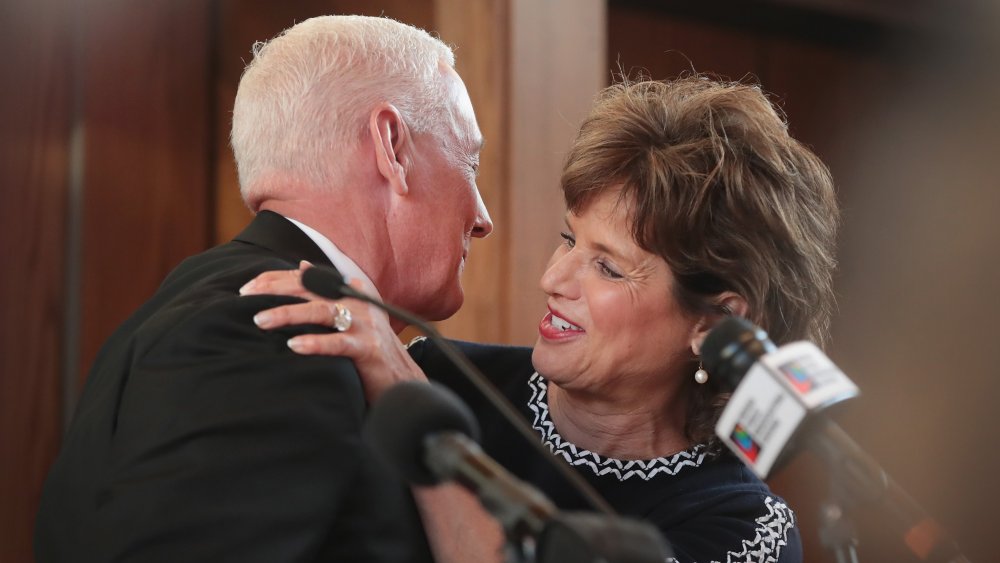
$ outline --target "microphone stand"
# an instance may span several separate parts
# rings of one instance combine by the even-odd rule
[[[830,474],[830,497],[820,505],[820,525],[818,533],[823,546],[833,553],[836,563],[858,563],[857,546],[859,542],[855,525],[844,509],[843,503],[844,493],[843,485],[835,474]]]
[[[809,445],[829,466],[831,497],[821,508],[821,538],[825,546],[832,550],[839,563],[857,563],[857,537],[853,524],[846,515],[847,510],[872,507],[881,512],[908,551],[922,561],[937,563],[970,563],[955,542],[916,502],[910,495],[894,482],[884,469],[861,449],[842,429],[826,417],[812,421],[813,431],[806,431],[825,439],[811,440]],[[822,426],[822,432],[815,432],[815,426]]]

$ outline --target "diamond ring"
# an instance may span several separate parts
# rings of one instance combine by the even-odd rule
[[[350,329],[352,322],[352,314],[348,308],[338,303],[334,304],[335,311],[332,318],[333,327],[337,329],[340,332],[345,332]]]

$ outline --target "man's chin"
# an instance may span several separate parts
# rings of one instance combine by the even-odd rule
[[[419,308],[415,309],[420,317],[428,321],[443,321],[448,319],[457,313],[461,307],[464,301],[464,292],[460,286],[456,289],[449,291],[446,299],[439,299],[435,300],[431,299],[424,301]]]

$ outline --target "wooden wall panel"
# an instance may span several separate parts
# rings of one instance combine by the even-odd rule
[[[481,157],[478,187],[494,224],[494,233],[486,239],[473,239],[463,279],[466,302],[455,316],[438,324],[439,331],[448,336],[482,342],[503,342],[508,340],[509,323],[506,317],[497,312],[509,310],[511,296],[509,287],[501,274],[511,268],[509,191],[510,117],[508,100],[510,84],[509,66],[510,14],[508,0],[434,0],[435,23],[430,28],[456,49],[456,69],[465,83],[474,107],[479,125],[486,141]]]
[[[788,117],[792,134],[810,146],[836,171],[856,155],[853,144],[847,140],[847,133],[857,121],[869,119],[898,73],[884,54],[867,47],[803,39],[798,32],[785,35],[772,31],[718,23],[687,15],[678,15],[639,4],[614,2],[608,16],[609,28],[608,68],[614,70],[620,67],[630,74],[643,71],[655,79],[669,78],[694,71],[707,73],[725,79],[759,82]]]
[[[892,79],[892,97],[873,118],[856,123],[857,156],[846,180],[852,183],[849,222],[842,238],[841,312],[836,324],[833,355],[861,384],[864,393],[843,424],[931,514],[956,537],[971,561],[996,561],[994,533],[1000,490],[996,483],[1000,454],[992,445],[1000,381],[992,352],[996,346],[995,321],[1000,312],[1000,301],[993,297],[1000,282],[1000,223],[995,219],[1000,206],[1000,185],[996,178],[997,142],[1000,131],[1000,79],[990,69],[1000,57],[1000,44],[995,25],[1000,19],[1000,4],[976,3],[983,13],[969,20],[952,19],[961,3],[942,5],[941,19],[956,27],[946,29],[943,43],[911,51],[904,79]],[[887,535],[869,540],[868,552],[888,554],[894,539]],[[862,523],[878,529],[879,521]]]
[[[72,3],[65,0],[42,0],[34,2],[4,3],[0,8],[0,73],[6,79],[0,93],[0,239],[3,273],[0,277],[0,562],[31,562],[31,545],[35,513],[44,476],[56,452],[61,434],[64,298],[69,146],[72,108]]]
[[[85,132],[85,162],[82,237],[80,377],[84,377],[98,350],[110,333],[140,304],[151,295],[168,271],[185,257],[205,248],[210,241],[210,142],[209,37],[211,4],[198,0],[162,0],[138,3],[121,0],[89,0],[83,13],[82,62]]]
[[[507,314],[510,329],[505,342],[530,345],[536,341],[538,324],[546,309],[544,293],[539,289],[539,281],[552,254],[560,240],[558,234],[563,229],[565,208],[559,182],[564,159],[580,123],[589,111],[596,94],[609,80],[604,65],[607,40],[606,5],[603,0],[566,0],[539,2],[532,0],[511,0],[509,144],[509,204],[507,208],[510,266],[506,272],[501,271],[511,296],[508,309],[497,314]]]
[[[849,201],[852,185],[839,180],[859,157],[857,139],[851,137],[860,126],[872,120],[894,84],[898,82],[902,69],[885,52],[853,49],[778,37],[764,40],[764,52],[759,73],[766,90],[774,95],[789,119],[790,130],[793,136],[809,145],[831,167],[842,201]]]
[[[655,79],[669,78],[692,72],[709,72],[726,79],[738,80],[747,75],[755,75],[760,65],[761,48],[759,39],[750,33],[697,20],[662,16],[648,8],[627,4],[613,4],[608,13],[608,33],[607,66],[609,74],[620,69],[633,78],[641,72]]]

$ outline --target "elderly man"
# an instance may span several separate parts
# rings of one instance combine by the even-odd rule
[[[301,260],[334,265],[387,300],[432,319],[445,319],[458,309],[464,299],[459,279],[472,237],[488,236],[493,227],[476,188],[475,177],[482,140],[466,89],[453,68],[454,55],[446,45],[422,31],[385,18],[335,16],[307,19],[258,49],[240,82],[233,114],[232,140],[243,197],[257,218],[232,241],[186,260],[168,276],[156,293],[106,343],[90,373],[69,434],[46,482],[37,524],[37,561],[421,561],[430,557],[408,489],[374,458],[359,438],[366,398],[353,364],[348,359],[295,355],[285,343],[300,330],[262,331],[250,321],[258,311],[295,300],[272,296],[238,296],[240,286],[264,270],[295,268]]]

